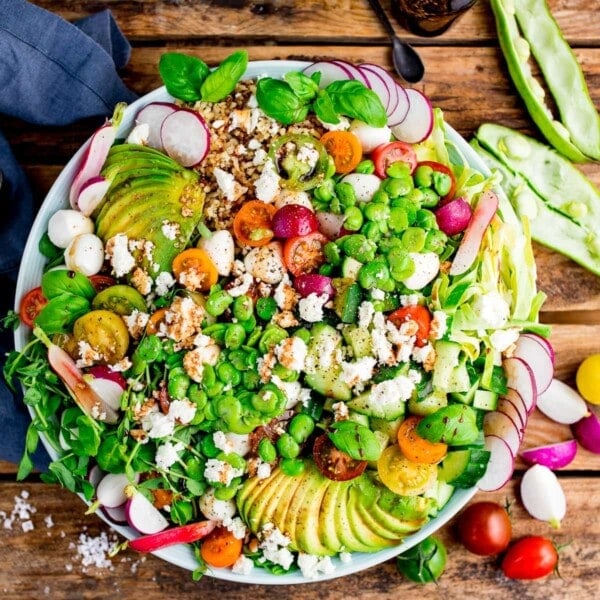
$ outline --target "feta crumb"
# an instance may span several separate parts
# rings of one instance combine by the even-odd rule
[[[319,556],[302,553],[299,553],[297,563],[301,570],[304,577],[310,579],[316,579],[322,574],[329,574],[335,571],[335,566],[332,562],[330,556]]]
[[[332,405],[332,408],[334,416],[334,421],[336,422],[348,419],[349,413],[348,405],[344,402],[340,401]]]
[[[256,477],[259,479],[266,479],[271,476],[272,469],[270,464],[262,461],[256,466]]]
[[[354,387],[362,383],[367,381],[372,377],[374,368],[376,364],[376,359],[373,357],[364,357],[354,362],[341,361],[342,373],[340,379],[350,387]]]
[[[186,424],[193,420],[196,413],[196,405],[188,400],[184,399],[180,400],[172,400],[169,405],[168,417],[174,421],[176,421],[182,424]]]
[[[352,554],[347,552],[342,552],[339,554],[339,558],[342,563],[347,563],[352,562]]]
[[[420,296],[417,294],[410,294],[406,295],[401,295],[400,298],[400,303],[403,307],[410,306],[415,306],[419,304]]]
[[[235,477],[241,477],[244,473],[242,469],[235,468],[227,462],[216,459],[207,460],[204,472],[204,476],[208,482],[217,482],[222,484],[227,487]]]
[[[131,131],[126,139],[126,144],[147,145],[150,133],[150,127],[148,123],[137,123]]]
[[[358,314],[358,326],[362,328],[366,328],[370,325],[372,320],[375,313],[375,309],[373,304],[368,301],[364,301],[359,305]]]
[[[135,308],[129,315],[123,315],[122,318],[130,334],[133,339],[139,339],[143,335],[150,316],[148,313],[142,312]]]
[[[161,297],[167,294],[170,288],[174,286],[176,282],[174,278],[170,272],[163,272],[159,273],[155,280],[155,291],[157,295]]]
[[[254,568],[254,564],[252,560],[242,554],[239,557],[233,565],[232,568],[232,572],[244,575],[249,575]]]
[[[255,194],[257,199],[268,203],[272,202],[279,191],[280,187],[280,178],[276,170],[273,160],[269,158],[265,162],[261,174],[255,181]]]
[[[378,288],[373,288],[371,291],[371,296],[373,300],[383,301],[385,298],[385,292],[382,290]]]
[[[179,224],[175,222],[171,222],[164,220],[161,226],[161,231],[166,238],[170,240],[175,240],[179,234],[180,228]]]
[[[293,554],[287,548],[290,543],[290,539],[271,523],[268,523],[263,526],[260,536],[262,540],[259,546],[263,553],[264,558],[272,562],[280,565],[287,570],[292,565],[294,558]]]
[[[249,434],[238,434],[230,432],[216,431],[213,434],[213,440],[216,447],[226,453],[235,453],[241,456],[245,456],[249,452],[250,448]]]
[[[216,167],[213,172],[218,186],[224,198],[229,202],[233,202],[244,194],[248,189],[240,185],[232,174]]]
[[[173,419],[166,415],[158,411],[158,407],[154,407],[154,409],[149,411],[142,417],[141,422],[142,428],[150,438],[161,438],[170,436],[174,432],[175,424]]]
[[[328,301],[330,297],[326,294],[311,293],[306,297],[299,300],[298,305],[300,317],[304,320],[311,323],[322,321],[324,317],[323,308]]]
[[[510,348],[516,342],[519,337],[519,330],[515,328],[509,328],[511,329],[497,330],[490,335],[490,339],[492,347],[499,352],[504,352]]]
[[[158,447],[155,456],[156,465],[161,469],[167,469],[173,465],[178,459],[178,453],[184,449],[184,445],[180,442],[173,444],[170,440],[164,444]]]
[[[508,320],[510,313],[510,307],[504,298],[496,290],[482,295],[476,296],[472,306],[473,310],[486,329],[499,329],[505,326]]]
[[[113,272],[116,277],[122,277],[131,271],[134,267],[136,263],[134,256],[130,252],[128,246],[128,240],[127,235],[121,233],[112,237],[106,242],[105,253],[106,257],[110,264]]]
[[[296,336],[292,336],[281,341],[274,349],[276,357],[283,366],[294,371],[302,371],[304,368],[308,351],[307,345],[304,340]]]
[[[447,314],[443,311],[434,311],[432,320],[430,326],[431,336],[434,340],[442,338],[445,334],[447,330]]]
[[[397,406],[398,402],[408,400],[411,396],[415,386],[414,382],[407,376],[401,375],[392,379],[381,382],[372,386],[370,393],[370,399],[371,403],[384,409]]]
[[[244,539],[247,533],[247,529],[240,517],[235,517],[231,519],[224,520],[223,524],[226,528],[228,530],[233,533],[234,537],[237,539]]]

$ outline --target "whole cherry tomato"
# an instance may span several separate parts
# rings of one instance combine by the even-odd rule
[[[471,504],[458,516],[458,533],[461,543],[472,553],[484,556],[498,554],[507,548],[511,540],[512,528],[508,513],[501,505],[490,501],[483,501]]]
[[[556,568],[558,564],[558,552],[552,541],[547,538],[540,536],[528,536],[519,540],[509,548],[502,562],[502,569],[506,577],[513,579],[522,579],[529,580],[544,577],[552,573]]]

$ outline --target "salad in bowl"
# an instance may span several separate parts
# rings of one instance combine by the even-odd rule
[[[241,582],[292,583],[339,576],[377,564],[409,548],[446,522],[481,488],[494,490],[511,475],[505,440],[485,427],[519,374],[503,366],[525,330],[535,333],[542,296],[535,288],[535,268],[527,226],[518,221],[487,169],[419,91],[403,88],[381,67],[340,62],[248,62],[246,53],[237,51],[212,71],[196,57],[167,53],[159,67],[166,86],[115,113],[88,141],[61,174],[40,211],[25,251],[17,292],[22,320],[6,373],[22,382],[32,419],[20,475],[25,475],[39,435],[54,460],[45,478],[78,493],[138,551],[151,552],[193,571]]]

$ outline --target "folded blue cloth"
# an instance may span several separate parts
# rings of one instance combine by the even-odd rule
[[[24,0],[0,0],[0,112],[39,125],[65,125],[87,117],[111,115],[117,102],[132,102],[137,97],[122,82],[117,71],[128,62],[131,48],[108,10],[93,15],[73,24]],[[5,138],[0,134],[0,169],[2,176],[0,187],[0,209],[3,215],[0,228],[0,317],[14,306],[14,289],[22,251],[34,217],[35,203],[30,187]],[[21,398],[12,394],[0,376],[0,459],[17,463],[23,453],[25,432],[30,420]],[[0,332],[0,370],[4,363],[5,353],[13,348],[12,332]],[[50,460],[41,446],[33,457],[36,468],[44,470]]]

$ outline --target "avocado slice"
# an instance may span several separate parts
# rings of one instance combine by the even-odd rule
[[[257,533],[259,530],[259,524],[261,520],[262,514],[268,506],[272,496],[276,493],[286,476],[281,471],[277,470],[273,476],[273,474],[268,478],[259,480],[254,491],[249,494],[243,507],[238,506],[240,515],[252,532]]]
[[[323,498],[322,508],[319,519],[319,537],[324,547],[334,554],[344,550],[344,546],[338,534],[338,530],[336,522],[336,513],[339,509],[339,500],[342,494],[343,486],[343,482],[332,481],[327,490]]]
[[[434,503],[431,499],[424,498],[420,496],[400,496],[384,488],[370,508],[370,513],[374,519],[391,532],[401,538],[420,529],[428,520],[430,510]]]
[[[398,540],[393,536],[387,535],[380,535],[378,528],[374,528],[368,520],[364,519],[361,510],[362,504],[358,488],[352,485],[348,490],[347,503],[347,507],[348,521],[354,535],[362,544],[368,548],[367,552],[375,552],[385,548],[396,544]]]
[[[263,527],[267,523],[271,523],[277,527],[281,532],[285,534],[284,526],[286,515],[290,507],[290,502],[296,491],[301,485],[303,478],[300,476],[286,476],[277,487],[276,493],[272,495],[268,504],[262,514],[260,519],[259,528]]]

